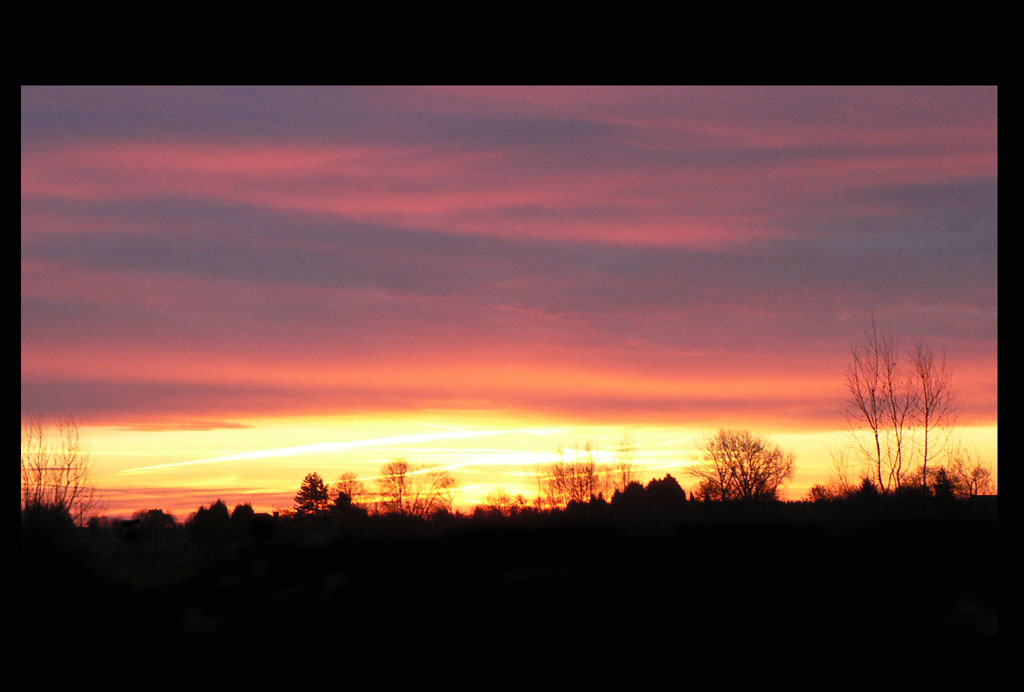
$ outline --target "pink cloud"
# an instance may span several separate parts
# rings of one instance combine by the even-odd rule
[[[22,156],[22,199],[53,198],[101,201],[182,197],[283,210],[331,214],[347,219],[466,233],[706,247],[716,239],[721,245],[782,236],[788,232],[772,214],[778,208],[797,209],[810,198],[835,199],[840,191],[865,186],[934,183],[995,174],[995,139],[981,140],[959,126],[842,135],[812,128],[765,135],[762,128],[710,124],[698,129],[697,150],[692,137],[677,141],[671,128],[636,143],[615,143],[619,152],[613,160],[582,152],[577,166],[531,149],[449,150],[423,145],[342,146],[307,143],[226,143],[213,141],[89,143],[31,152]],[[51,228],[59,224],[53,213],[28,218]],[[885,210],[853,208],[848,213],[880,213]]]
[[[197,117],[173,131],[142,125],[132,137],[107,135],[101,99],[90,93],[81,128],[22,144],[22,384],[72,379],[109,397],[123,383],[149,418],[168,405],[180,421],[194,414],[215,417],[367,407],[505,405],[598,416],[717,417],[750,397],[789,417],[819,420],[857,327],[838,316],[877,314],[905,327],[932,329],[954,343],[975,411],[995,412],[994,302],[994,188],[997,158],[995,109],[983,107],[989,92],[946,90],[575,89],[443,88],[344,92],[358,117],[334,126],[331,90],[322,94],[327,115],[316,127],[288,116],[225,135],[221,118]],[[180,98],[219,104],[215,92],[185,90]],[[168,91],[159,91],[156,108],[169,108]],[[45,89],[35,104],[55,103]]]

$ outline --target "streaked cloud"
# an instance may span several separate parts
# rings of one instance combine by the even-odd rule
[[[319,443],[282,448],[259,450],[224,456],[160,464],[122,469],[121,474],[135,474],[186,466],[237,461],[244,461],[280,457],[294,457],[309,454],[318,454],[401,444],[412,444],[429,441],[463,439],[507,434],[516,431],[496,430],[463,431],[444,431],[358,440]]]

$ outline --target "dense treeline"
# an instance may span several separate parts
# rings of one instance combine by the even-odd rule
[[[243,634],[286,630],[331,631],[342,622],[360,622],[360,632],[381,632],[407,617],[426,618],[431,633],[479,629],[481,612],[502,622],[503,633],[526,630],[552,618],[558,626],[590,627],[655,626],[655,620],[706,633],[740,628],[770,630],[785,619],[811,631],[856,632],[882,627],[901,632],[995,633],[996,498],[957,499],[919,494],[853,493],[846,498],[815,502],[693,501],[671,475],[643,484],[632,482],[609,497],[569,503],[564,509],[482,506],[468,515],[442,509],[427,516],[396,512],[373,514],[337,498],[321,511],[274,516],[218,501],[180,522],[158,508],[140,512],[131,520],[94,521],[84,528],[27,517],[22,532],[23,584],[32,607],[27,629],[73,603],[75,632],[121,632],[150,627],[181,634]],[[61,590],[60,601],[32,597]]]

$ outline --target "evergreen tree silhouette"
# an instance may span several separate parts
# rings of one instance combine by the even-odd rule
[[[328,512],[330,503],[328,489],[320,475],[314,472],[306,475],[300,488],[295,497],[294,509],[297,515],[318,515]]]

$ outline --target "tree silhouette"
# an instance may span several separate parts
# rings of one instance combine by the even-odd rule
[[[363,482],[359,480],[355,474],[351,472],[345,472],[340,475],[338,480],[330,486],[329,491],[330,497],[333,504],[337,504],[339,495],[344,494],[349,498],[348,501],[353,506],[361,507],[365,502],[368,492]]]
[[[47,514],[57,515],[65,513],[80,525],[85,525],[85,514],[98,503],[91,476],[92,469],[90,456],[82,447],[79,430],[74,418],[69,417],[58,420],[55,425],[55,440],[41,419],[29,419],[22,427],[21,470],[21,492],[23,509],[31,508],[36,515]]]
[[[185,525],[191,537],[201,543],[216,545],[226,539],[230,523],[230,514],[225,503],[220,498],[208,508],[201,506]]]
[[[952,373],[943,352],[937,360],[929,346],[920,342],[915,344],[910,356],[918,392],[914,399],[916,422],[923,436],[921,486],[928,489],[928,461],[940,451],[942,440],[936,440],[935,432],[944,427],[948,430],[955,420],[958,410],[958,403],[952,390]]]
[[[237,504],[231,514],[231,519],[232,523],[237,523],[246,524],[251,521],[255,514],[253,507],[250,503],[245,503],[243,504]]]
[[[329,509],[330,502],[328,489],[320,475],[315,472],[306,475],[299,490],[294,499],[294,510],[297,516],[319,515],[326,513]]]
[[[636,481],[631,481],[626,487],[621,490],[615,490],[613,494],[611,503],[613,507],[623,507],[629,509],[637,508],[643,505],[646,497],[645,487]]]
[[[686,494],[678,482],[671,474],[667,474],[663,479],[653,479],[649,481],[645,489],[647,501],[651,504],[662,508],[667,507],[677,506],[686,502]]]
[[[27,504],[21,511],[21,536],[23,541],[30,544],[45,544],[72,535],[75,525],[69,512],[62,506],[53,506],[41,504]]]
[[[723,429],[704,442],[704,460],[687,471],[701,480],[700,492],[706,499],[739,500],[774,499],[779,486],[795,474],[795,462],[793,454],[782,450],[768,441],[745,430],[741,431]]]
[[[486,496],[483,505],[478,506],[483,509],[507,517],[513,516],[521,513],[527,508],[528,504],[526,498],[520,494],[513,496],[502,488],[497,488]]]
[[[851,345],[851,362],[846,371],[846,412],[852,431],[865,427],[870,434],[870,442],[865,444],[855,435],[860,451],[871,466],[879,488],[883,494],[900,488],[904,471],[909,469],[905,455],[911,423],[911,412],[917,408],[912,378],[900,366],[896,345],[890,332],[879,330],[872,318],[870,330],[865,331],[864,340]]]
[[[160,509],[148,509],[150,510],[139,511],[134,514],[132,518],[139,521],[140,530],[144,536],[150,537],[163,535],[177,527],[177,523],[173,515],[165,512]]]
[[[362,506],[353,502],[351,496],[344,492],[338,491],[331,500],[329,506],[329,514],[338,519],[345,519],[353,517],[364,517],[368,515],[367,510]]]
[[[564,509],[570,502],[586,503],[604,491],[611,469],[595,463],[592,443],[586,442],[582,454],[578,447],[574,447],[573,461],[565,461],[563,448],[558,448],[558,461],[537,467],[537,475],[539,494],[542,504],[550,509]]]
[[[809,502],[820,502],[832,500],[837,498],[827,486],[820,484],[816,484],[809,489],[806,497]]]
[[[948,472],[952,479],[957,496],[965,499],[990,493],[993,489],[993,475],[992,470],[981,458],[977,452],[972,452],[958,444],[950,452],[948,456]]]
[[[936,499],[943,500],[950,500],[954,498],[955,494],[955,485],[954,480],[944,467],[939,466],[935,471],[931,489]]]
[[[230,514],[230,530],[233,536],[237,539],[245,539],[249,537],[255,515],[255,511],[250,503],[237,504]]]
[[[457,484],[453,476],[446,470],[429,466],[412,466],[405,458],[396,458],[383,467],[378,482],[378,490],[381,508],[387,513],[421,517],[427,517],[436,513],[452,511]]]
[[[870,478],[865,477],[861,479],[861,484],[852,496],[862,500],[875,501],[880,495],[878,488]]]
[[[879,329],[873,319],[862,340],[851,345],[851,361],[845,373],[846,387],[845,408],[854,444],[864,463],[870,467],[874,482],[882,494],[900,490],[907,483],[923,489],[930,488],[929,466],[938,458],[949,439],[960,407],[952,387],[952,370],[942,352],[937,357],[929,345],[918,341],[906,353],[906,360],[902,360],[891,332]]]
[[[344,492],[338,492],[330,502],[329,507],[329,511],[333,514],[343,515],[352,509],[352,500],[351,496]]]

